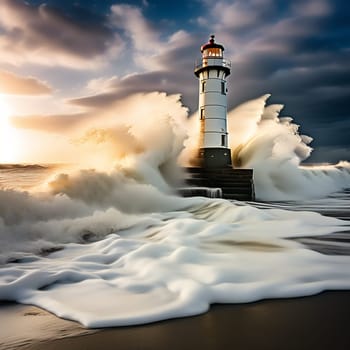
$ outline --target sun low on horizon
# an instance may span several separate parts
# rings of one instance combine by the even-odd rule
[[[0,164],[51,164],[73,162],[76,156],[71,152],[76,148],[66,133],[50,132],[43,130],[37,129],[36,125],[31,116],[28,116],[22,112],[26,110],[35,114],[36,111],[40,117],[40,112],[47,110],[51,110],[56,104],[59,105],[60,101],[53,102],[51,97],[49,102],[38,99],[36,102],[34,97],[23,97],[20,95],[14,95],[0,94]],[[51,118],[48,116],[48,123],[51,124]],[[60,106],[56,110],[60,110]]]
[[[11,125],[10,118],[12,113],[12,109],[6,100],[4,96],[0,95],[0,157],[0,163],[14,163],[18,161],[17,157],[19,152],[18,145],[18,136],[15,128]]]

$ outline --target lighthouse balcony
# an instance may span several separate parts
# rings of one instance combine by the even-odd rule
[[[201,59],[195,63],[194,71],[197,76],[199,76],[199,73],[205,69],[210,68],[220,68],[225,70],[227,75],[231,74],[230,73],[231,66],[231,62],[228,60],[221,58],[215,58],[207,57],[209,58],[205,58]]]

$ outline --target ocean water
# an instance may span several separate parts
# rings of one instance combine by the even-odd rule
[[[0,299],[39,306],[61,317],[79,322],[89,328],[135,325],[171,318],[195,315],[207,311],[212,303],[244,303],[269,298],[295,297],[315,294],[325,290],[350,289],[350,242],[349,238],[350,222],[340,219],[349,219],[349,191],[342,191],[325,198],[314,200],[247,203],[205,198],[181,198],[172,193],[164,193],[152,186],[112,174],[83,172],[71,181],[66,194],[49,194],[30,190],[46,179],[54,183],[64,176],[49,180],[58,168],[31,166],[8,166],[0,169],[0,180],[8,188],[0,191],[1,239]],[[75,189],[79,193],[90,185],[92,191],[76,198]],[[331,216],[322,215],[316,212],[323,212]]]
[[[302,162],[311,154],[310,137],[299,134],[298,127],[289,117],[281,116],[281,105],[266,106],[267,95],[243,104],[228,114],[230,124],[230,145],[235,166],[253,168],[257,201],[248,203],[201,197],[183,198],[177,195],[176,188],[183,187],[183,173],[177,163],[190,164],[199,133],[197,118],[187,118],[187,112],[176,97],[163,94],[142,94],[123,104],[123,118],[116,118],[115,112],[100,116],[81,132],[84,136],[77,157],[81,161],[75,166],[0,166],[0,300],[36,305],[60,317],[76,321],[88,328],[134,325],[199,314],[208,310],[213,303],[244,303],[270,298],[284,298],[311,295],[326,290],[350,289],[349,210],[350,164],[345,160],[334,165],[304,166]],[[141,111],[147,115],[143,123],[139,124]],[[85,142],[95,145],[96,151],[90,145],[84,155]]]

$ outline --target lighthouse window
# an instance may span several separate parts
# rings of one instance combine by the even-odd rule
[[[226,135],[221,135],[221,146],[225,146],[226,140]]]
[[[222,50],[219,48],[209,48],[203,51],[203,57],[222,57]]]
[[[203,81],[201,87],[201,92],[205,92],[205,87],[206,83],[207,82]]]
[[[204,111],[203,107],[200,111],[200,118],[201,120],[204,119]]]
[[[226,94],[225,83],[223,82],[221,82],[221,94],[227,95]]]

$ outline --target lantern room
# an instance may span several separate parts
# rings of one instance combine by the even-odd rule
[[[211,35],[209,42],[202,46],[201,49],[202,54],[202,58],[222,58],[223,56],[224,47],[222,45],[215,43],[215,36],[213,35]]]

